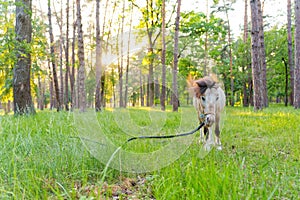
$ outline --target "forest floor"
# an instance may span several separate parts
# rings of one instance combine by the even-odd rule
[[[190,131],[198,125],[194,107],[182,107],[177,114],[170,111],[162,112],[157,109],[138,108],[120,109],[113,110],[109,109],[97,114],[92,111],[84,114],[68,112],[42,111],[33,116],[15,117],[11,115],[0,115],[0,199],[175,199],[300,199],[300,193],[300,111],[280,105],[272,105],[263,111],[253,112],[253,108],[227,107],[223,115],[221,137],[223,148],[222,152],[214,149],[209,152],[204,152],[199,141],[199,133],[182,138],[158,140],[136,140],[126,143],[129,138],[140,135],[151,135],[155,134],[168,135]]]

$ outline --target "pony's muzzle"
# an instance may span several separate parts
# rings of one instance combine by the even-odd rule
[[[213,125],[215,121],[215,115],[213,114],[207,114],[205,118],[205,125],[209,127]]]

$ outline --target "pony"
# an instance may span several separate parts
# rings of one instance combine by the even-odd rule
[[[205,150],[210,150],[212,145],[215,145],[218,150],[222,150],[222,147],[220,139],[220,121],[221,113],[225,106],[226,98],[223,90],[220,83],[218,83],[217,79],[210,76],[206,76],[202,78],[193,82],[192,86],[194,95],[193,96],[193,104],[197,112],[198,118],[200,123],[205,123],[204,130],[200,130],[200,140],[204,145]],[[213,130],[215,134],[215,139],[213,134]]]

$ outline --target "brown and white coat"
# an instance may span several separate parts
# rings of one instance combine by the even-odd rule
[[[200,123],[205,122],[204,130],[200,130],[200,140],[204,143],[204,147],[206,150],[210,150],[212,145],[214,145],[220,150],[222,149],[221,145],[220,136],[220,121],[221,113],[225,106],[225,102],[226,100],[224,92],[220,86],[220,84],[210,76],[205,77],[198,80],[194,81],[193,86],[194,93],[193,102],[195,108],[196,108],[198,116]],[[215,134],[215,138],[214,140],[213,131]]]

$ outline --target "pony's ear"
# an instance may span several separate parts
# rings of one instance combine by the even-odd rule
[[[204,95],[205,92],[208,87],[206,82],[202,79],[199,80],[195,82],[198,87],[199,87],[199,91],[200,95]]]

